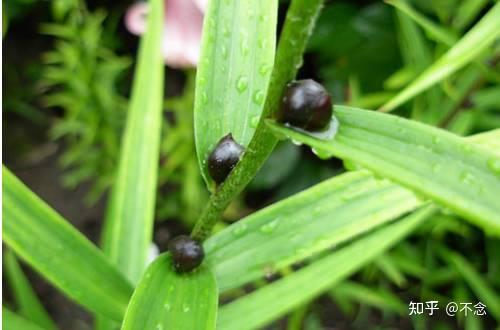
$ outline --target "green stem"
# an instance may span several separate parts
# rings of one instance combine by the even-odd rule
[[[271,117],[279,107],[284,86],[290,81],[294,79],[302,61],[302,57],[313,28],[325,0],[292,0],[285,21],[278,46],[273,70],[263,112],[253,137],[242,158],[236,167],[225,181],[211,197],[209,202],[197,222],[192,234],[192,238],[202,241],[209,236],[213,228],[230,202],[242,191],[255,175],[273,150],[278,141],[275,135],[265,126],[264,119]]]

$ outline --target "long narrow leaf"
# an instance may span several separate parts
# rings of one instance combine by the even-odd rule
[[[409,234],[428,217],[434,212],[434,207],[426,207],[418,211],[394,224],[391,224],[364,237],[330,255],[323,258],[300,270],[241,298],[221,308],[217,322],[218,329],[237,329],[242,330],[259,328],[305,302],[312,299],[334,285],[352,274]]]
[[[122,328],[124,330],[148,329],[165,330],[170,329],[183,330],[202,329],[206,330],[215,329],[218,298],[217,287],[213,273],[207,268],[203,266],[191,273],[179,274],[174,271],[170,256],[164,253],[152,263],[139,283],[133,295],[125,316]]]
[[[490,314],[498,321],[500,321],[500,296],[495,289],[488,284],[485,280],[468,261],[458,254],[448,250],[442,250],[442,256],[463,278],[483,304],[485,304],[488,312]]]
[[[196,146],[200,167],[207,184],[211,181],[207,174],[206,158],[220,139],[227,134],[231,133],[237,142],[245,146],[249,143],[255,130],[255,124],[262,112],[273,64],[276,40],[277,0],[237,0],[229,2],[222,0],[214,0],[209,2],[208,8],[204,21],[201,61],[197,73],[195,105],[195,130]]]
[[[54,323],[41,303],[25,275],[12,251],[9,250],[4,253],[4,269],[7,278],[17,306],[17,312],[24,317],[36,324],[48,330],[56,328]]]
[[[160,131],[162,118],[161,114],[163,98],[163,62],[161,51],[164,11],[163,6],[164,0],[151,0],[148,17],[147,31],[141,41],[128,116],[122,143],[121,154],[117,176],[113,188],[106,215],[103,242],[104,251],[112,261],[132,283],[137,282],[144,270],[152,236],[156,188],[156,181],[158,168]]]
[[[476,25],[445,54],[402,91],[380,108],[380,110],[386,112],[391,111],[415,96],[447,77],[475,59],[494,43],[500,35],[500,3],[497,3]]]
[[[90,310],[116,320],[122,320],[132,289],[130,285],[120,273],[111,265],[103,254],[89,241],[57,213],[33,193],[3,166],[2,172],[3,178],[3,241],[20,257],[69,297]]]
[[[240,286],[251,281],[270,274],[339,243],[349,240],[382,224],[390,221],[414,209],[421,203],[416,196],[409,191],[386,180],[375,179],[367,170],[344,174],[329,180],[253,214],[213,236],[206,242],[207,260],[216,273],[219,289],[223,291]]]
[[[2,306],[2,329],[9,330],[42,330],[45,329],[38,326],[38,325],[28,320],[17,314]]]
[[[500,204],[497,197],[500,196],[500,157],[466,139],[437,128],[390,115],[336,105],[335,110],[340,123],[339,131],[334,140],[321,140],[289,128],[270,123],[276,132],[287,135],[292,139],[306,143],[325,156],[335,156],[354,161],[380,175],[391,179],[431,198],[440,204],[448,207],[472,222],[480,226],[488,233],[500,235]]]

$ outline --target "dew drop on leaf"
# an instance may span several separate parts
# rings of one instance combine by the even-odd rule
[[[324,160],[332,157],[332,154],[329,152],[322,149],[314,148],[312,148],[312,152],[319,158]]]
[[[492,158],[488,160],[487,164],[489,168],[495,175],[500,176],[500,159],[498,158]]]
[[[232,231],[233,235],[238,236],[242,236],[240,235],[244,234],[247,229],[247,225],[243,223],[235,226],[235,227]]]
[[[158,323],[156,326],[156,330],[164,330],[164,328],[162,324]]]
[[[165,303],[164,305],[164,309],[167,311],[170,311],[171,309],[171,305],[169,303]]]
[[[260,231],[265,234],[270,234],[274,231],[277,226],[280,220],[276,219],[265,224],[260,227]]]
[[[248,78],[245,76],[240,76],[237,81],[236,84],[237,91],[240,93],[242,93],[247,89],[248,85]]]
[[[461,173],[460,178],[461,182],[468,185],[472,185],[474,183],[475,179],[474,176],[469,172],[465,171]]]
[[[260,118],[260,116],[254,116],[253,118],[252,116],[250,123],[251,127],[256,128],[258,125]]]
[[[258,105],[262,105],[264,100],[264,94],[262,90],[256,90],[253,96],[253,101]]]
[[[294,126],[289,124],[285,124],[285,127],[292,129],[303,134],[308,135],[314,138],[325,141],[330,141],[334,139],[337,133],[339,127],[339,123],[336,117],[332,115],[332,118],[326,129],[319,131],[308,131]]]
[[[271,66],[267,64],[262,64],[259,69],[259,73],[263,76],[265,76],[270,70]]]
[[[188,304],[184,304],[182,309],[184,310],[182,311],[186,313],[190,311],[190,306]]]

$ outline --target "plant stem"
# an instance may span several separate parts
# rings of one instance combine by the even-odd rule
[[[286,16],[285,22],[282,30],[263,112],[253,137],[248,146],[241,160],[225,181],[211,197],[201,216],[198,220],[192,233],[192,238],[202,241],[208,237],[223,212],[229,204],[245,187],[255,175],[273,150],[278,141],[275,135],[265,126],[264,119],[271,117],[279,107],[284,86],[295,78],[296,74],[302,63],[302,57],[313,28],[325,0],[292,0]]]

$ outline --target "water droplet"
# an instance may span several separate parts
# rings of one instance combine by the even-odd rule
[[[271,66],[267,64],[262,64],[259,69],[259,73],[263,76],[267,75],[269,72],[271,68]]]
[[[467,153],[470,153],[472,149],[472,146],[468,143],[466,143],[462,145],[462,150]]]
[[[295,63],[295,67],[296,69],[300,69],[303,65],[303,59],[301,56]]]
[[[162,324],[158,323],[156,326],[156,330],[164,330],[164,328]]]
[[[182,309],[184,313],[185,312],[186,313],[190,311],[190,306],[188,304],[184,304]]]
[[[274,267],[271,265],[266,265],[263,269],[264,277],[269,280],[273,278],[272,277],[274,274]]]
[[[276,219],[265,224],[260,227],[260,231],[265,234],[269,234],[273,232],[278,225],[279,221],[280,220]]]
[[[221,48],[222,57],[225,59],[229,58],[228,57],[228,50],[226,46],[224,44]]]
[[[292,143],[297,146],[301,146],[302,144],[303,143],[294,139],[291,139]]]
[[[436,163],[432,165],[432,172],[434,173],[438,172],[441,168],[441,164],[440,163]]]
[[[242,93],[247,89],[248,85],[248,78],[245,76],[240,76],[236,83],[236,87],[239,93]]]
[[[171,305],[169,303],[165,303],[164,305],[164,309],[167,311],[170,311],[171,309]]]
[[[461,173],[460,178],[461,182],[465,184],[470,185],[474,183],[475,179],[473,175],[469,172],[465,171]]]
[[[250,123],[251,127],[256,128],[258,125],[260,118],[260,116],[254,116],[253,118],[252,116]]]
[[[208,103],[208,98],[207,93],[203,91],[201,94],[201,103],[205,105]]]
[[[439,144],[441,140],[440,137],[436,136],[434,136],[432,142],[433,140],[433,143],[437,145],[438,144]]]
[[[258,90],[254,92],[253,97],[253,101],[258,105],[262,105],[264,100],[264,95],[263,91],[259,90]]]
[[[244,223],[239,224],[235,225],[235,227],[232,231],[232,233],[236,236],[241,236],[247,229],[247,225]]]
[[[328,159],[332,157],[332,153],[329,152],[325,150],[316,148],[312,148],[312,152],[319,158],[325,160],[323,159]]]
[[[287,124],[284,125],[289,128],[290,128],[299,132],[313,137],[317,139],[324,140],[326,141],[333,140],[338,131],[339,123],[335,116],[333,116],[330,123],[329,124],[325,130],[312,132]]]
[[[249,48],[247,39],[246,35],[243,35],[243,38],[241,39],[240,46],[241,52],[243,56],[246,56],[249,52]]]
[[[487,164],[489,168],[492,172],[498,176],[500,175],[500,159],[498,158],[492,158],[488,160]]]
[[[319,206],[318,206],[314,208],[312,212],[314,216],[319,216],[323,211],[323,207]]]

